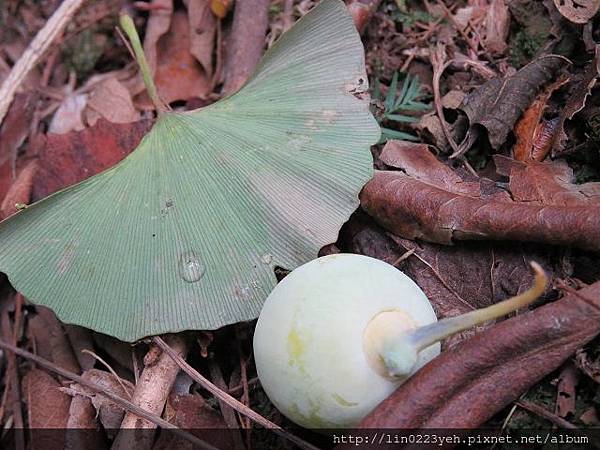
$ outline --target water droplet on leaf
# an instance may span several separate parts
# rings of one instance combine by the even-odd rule
[[[200,280],[204,274],[206,270],[205,266],[201,263],[199,259],[194,252],[187,252],[182,255],[179,264],[179,271],[181,278],[190,283],[196,282]]]

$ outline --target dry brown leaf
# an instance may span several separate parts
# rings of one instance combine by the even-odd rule
[[[31,431],[30,438],[30,448],[39,449],[55,449],[64,448],[65,442],[65,429],[68,421],[71,398],[61,391],[61,385],[51,375],[44,371],[33,367],[25,376],[23,380],[23,397],[27,404],[28,418],[28,424]]]
[[[559,114],[557,126],[557,135],[553,141],[553,155],[556,156],[563,152],[567,140],[567,136],[565,132],[565,126],[566,122],[572,120],[576,114],[580,112],[585,106],[588,98],[597,81],[600,71],[599,67],[600,55],[600,44],[597,44],[595,50],[596,54],[583,73],[573,78],[571,85],[572,85],[570,94],[566,103]]]
[[[16,95],[6,116],[2,122],[0,128],[0,166],[10,169],[6,176],[0,176],[0,199],[3,198],[13,180],[14,171],[16,164],[17,151],[28,136],[36,105],[38,101],[38,94],[29,92],[27,93],[20,93]]]
[[[197,60],[201,65],[207,77],[212,79],[213,71],[213,55],[217,26],[217,19],[211,9],[211,4],[214,3],[209,0],[188,0],[187,4],[190,35],[190,52]]]
[[[108,449],[108,444],[104,438],[103,434],[100,430],[100,426],[97,417],[96,412],[89,398],[80,395],[76,395],[72,397],[67,425],[69,431],[66,435],[65,450],[90,449],[99,450]],[[87,430],[94,430],[93,432]]]
[[[503,79],[495,78],[488,81],[469,94],[464,100],[461,108],[468,116],[470,123],[470,130],[465,142],[461,145],[463,153],[470,148],[477,138],[478,132],[477,125],[483,126],[487,130],[490,143],[495,150],[505,142],[509,132],[513,129],[514,125],[523,112],[531,103],[535,97],[540,87],[553,78],[558,69],[566,64],[563,58],[553,55],[548,55],[531,62],[516,73]]]
[[[373,16],[379,7],[381,0],[350,0],[346,2],[348,10],[353,19],[355,25],[358,31],[362,34]]]
[[[519,161],[529,161],[531,160],[540,161],[544,159],[552,148],[557,130],[558,121],[554,120],[548,121],[543,118],[543,115],[550,97],[554,91],[568,82],[568,78],[563,78],[549,85],[532,103],[525,111],[514,127],[514,133],[516,137],[516,141],[513,151],[514,158]]]
[[[157,48],[160,38],[168,32],[171,26],[171,20],[173,12],[173,0],[152,0],[149,5],[150,13],[146,27],[143,47],[148,63],[153,74],[158,66],[159,57]],[[143,84],[140,78],[140,90],[143,89]]]
[[[190,36],[187,15],[181,11],[177,11],[172,14],[171,25],[168,32],[157,42],[156,53],[158,59],[154,78],[160,98],[167,104],[177,101],[198,97],[202,98],[211,92],[212,88],[210,79],[190,52]],[[135,98],[136,106],[146,110],[155,108],[145,92]]]
[[[600,348],[594,350],[593,348],[588,350],[580,349],[577,351],[575,360],[578,367],[589,377],[597,383],[600,384]]]
[[[64,327],[79,365],[83,371],[93,368],[97,360],[90,354],[81,350],[93,351],[93,347],[92,334],[91,330],[77,325],[65,324]]]
[[[579,205],[594,208],[600,207],[600,182],[591,182],[583,184],[573,184],[574,178],[572,170],[565,161],[559,160],[540,162],[531,161],[527,163],[516,161],[501,155],[495,155],[494,160],[498,173],[509,177],[509,190],[514,200],[521,202],[533,203],[542,205],[569,206]]]
[[[563,16],[572,22],[580,24],[585,24],[593,17],[594,17],[600,8],[600,0],[553,0],[556,7]]]
[[[417,429],[438,428],[454,428],[471,429],[479,427],[546,375],[556,369],[578,348],[584,345],[600,332],[600,281],[560,300],[500,323],[443,353],[425,366],[383,402],[360,423],[361,428],[406,428]]]
[[[232,6],[233,0],[210,0],[210,8],[214,15],[222,19],[225,18]]]
[[[133,349],[130,344],[119,340],[104,334],[93,332],[93,339],[97,346],[99,348],[106,352],[113,361],[121,367],[133,372]]]
[[[485,19],[485,29],[484,44],[485,48],[493,54],[500,55],[506,51],[510,24],[510,17],[508,7],[505,0],[491,0]]]
[[[0,221],[14,214],[18,211],[18,204],[29,204],[33,188],[33,184],[38,168],[37,161],[33,160],[28,163],[19,174],[2,201],[0,208]]]
[[[55,134],[65,134],[72,131],[82,131],[85,127],[83,120],[83,112],[86,107],[88,98],[86,94],[68,94],[65,98],[55,113],[50,123],[48,132]]]
[[[28,325],[28,335],[30,339],[34,343],[39,355],[53,362],[62,368],[71,372],[76,373],[80,373],[80,368],[61,323],[50,309],[40,305],[36,305],[36,314],[29,318]]]
[[[168,398],[164,413],[165,419],[183,429],[191,430],[194,435],[217,448],[226,450],[235,448],[232,438],[233,434],[227,427],[221,415],[211,408],[200,395],[177,394],[172,392]],[[174,448],[181,449],[190,449],[194,448],[189,442],[163,431],[153,450],[165,450]]]
[[[123,123],[134,122],[140,119],[140,114],[135,108],[130,94],[126,87],[115,78],[111,77],[99,83],[92,91],[89,96],[85,113],[86,120],[87,124],[93,126],[99,118],[103,117],[110,122],[117,123]]]
[[[560,417],[571,421],[575,414],[576,408],[576,387],[578,383],[579,375],[578,370],[572,362],[568,362],[563,368],[558,378],[557,389],[557,394],[555,410],[555,414]]]
[[[151,122],[145,120],[128,124],[112,124],[103,119],[97,122],[95,126],[87,128],[80,132],[73,132],[62,135],[47,135],[37,141],[35,147],[37,153],[40,168],[35,181],[32,199],[35,201],[45,197],[56,191],[81,181],[114,165],[132,151],[139,143],[142,137],[149,129]]]
[[[492,183],[479,179],[480,195],[473,195],[471,185],[467,183],[457,183],[446,178],[439,179],[431,173],[444,173],[443,164],[427,155],[427,147],[416,143],[410,147],[390,140],[383,151],[401,155],[406,162],[400,168],[405,171],[376,171],[374,177],[361,191],[361,207],[382,226],[400,236],[410,239],[420,239],[443,244],[452,244],[454,240],[486,239],[528,241],[539,242],[556,245],[571,245],[590,250],[600,250],[600,226],[598,206],[576,204],[567,206],[542,205],[513,201],[506,192],[501,191]]]

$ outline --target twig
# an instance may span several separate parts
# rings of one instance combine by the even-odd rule
[[[25,444],[23,430],[23,420],[20,395],[20,382],[17,367],[17,359],[10,353],[7,357],[7,361],[5,391],[2,402],[4,408],[5,401],[10,407],[13,419],[15,432],[15,441],[14,446],[15,450],[24,450]],[[3,337],[7,339],[14,339],[16,335],[16,328],[11,334],[11,328],[10,321],[7,309],[3,309],[2,314],[1,321]]]
[[[240,413],[245,415],[258,424],[295,444],[304,449],[314,450],[318,450],[318,448],[285,430],[257,413],[217,387],[193,368],[159,337],[155,336],[151,340],[170,356],[187,374],[204,388],[214,395],[218,399],[226,403]]]
[[[447,124],[444,118],[440,90],[440,82],[442,74],[452,61],[446,61],[445,48],[443,44],[438,44],[435,48],[430,50],[430,58],[433,70],[433,77],[432,84],[434,96],[434,105],[445,137],[456,155],[460,152],[459,148],[449,130],[448,129]]]
[[[16,63],[0,88],[0,122],[1,124],[10,106],[19,87],[29,72],[35,65],[46,50],[63,30],[66,25],[85,0],[64,0],[45,25],[37,34],[21,57]]]
[[[32,361],[38,365],[67,379],[69,379],[83,386],[108,398],[127,411],[132,412],[162,428],[172,430],[173,433],[201,448],[209,450],[219,450],[198,438],[192,434],[181,429],[158,416],[149,412],[127,400],[80,376],[66,370],[47,360],[22,349],[12,345],[0,339],[0,347],[22,357]]]
[[[230,430],[231,430],[234,441],[234,448],[243,448],[244,444],[237,419],[235,410],[222,400],[218,400],[219,406],[225,423]],[[211,377],[217,387],[223,390],[227,389],[227,385],[224,380],[222,372],[213,355],[211,354],[209,361],[209,365]]]
[[[162,352],[155,361],[147,362],[135,387],[132,399],[133,403],[154,414],[161,415],[167,399],[180,368],[169,356]],[[121,424],[121,429],[112,446],[113,450],[134,448],[139,449],[152,448],[154,437],[152,429],[156,428],[156,424],[142,420],[135,414],[128,411]],[[187,346],[185,340],[177,335],[171,335],[166,338],[176,350],[177,354],[185,356],[187,352]],[[129,429],[146,429],[145,433],[138,436]],[[151,347],[147,353],[155,352],[156,348]]]
[[[115,379],[119,384],[123,390],[129,396],[130,400],[132,396],[132,392],[127,388],[123,382],[122,378],[118,376],[114,369],[101,357],[94,352],[90,350],[86,349],[82,349],[81,352],[91,355],[95,359],[101,363],[111,373]]]
[[[548,420],[559,427],[565,429],[578,429],[578,427],[574,425],[570,422],[562,418],[540,406],[534,403],[530,402],[523,401],[515,402],[517,405],[539,416]]]

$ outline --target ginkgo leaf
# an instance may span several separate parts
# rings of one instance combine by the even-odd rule
[[[363,48],[352,21],[340,0],[324,0],[277,41],[264,57],[252,78],[234,95],[197,111],[164,113],[132,154],[109,170],[50,196],[0,224],[0,270],[6,273],[14,286],[31,301],[49,306],[65,322],[78,324],[129,341],[150,335],[189,329],[211,329],[257,317],[263,302],[275,284],[274,265],[291,269],[315,257],[320,247],[336,240],[339,229],[358,205],[358,192],[373,174],[369,147],[379,139],[379,127],[369,111]]]

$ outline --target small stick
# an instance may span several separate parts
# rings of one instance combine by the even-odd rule
[[[278,435],[296,444],[301,448],[311,450],[318,450],[318,448],[296,436],[286,431],[282,428],[260,415],[220,389],[199,373],[193,368],[158,336],[154,336],[151,341],[156,344],[172,358],[181,368],[185,372],[195,381],[211,393],[218,399],[226,403],[240,413],[248,417],[252,420],[266,429],[271,430]]]
[[[441,44],[438,44],[436,48],[430,51],[430,58],[433,70],[433,79],[432,84],[434,96],[434,104],[443,133],[452,149],[453,149],[454,155],[459,155],[460,151],[458,146],[448,128],[443,114],[443,110],[441,101],[440,84],[441,77],[446,68],[451,64],[452,60],[446,61],[445,47]]]
[[[180,429],[176,426],[156,415],[149,412],[127,400],[80,376],[66,370],[47,360],[20,348],[12,345],[0,339],[0,347],[22,357],[30,360],[40,366],[65,378],[73,381],[93,391],[105,396],[124,409],[154,423],[162,428],[172,430],[173,433],[182,438],[201,448],[209,450],[219,450],[190,433]]]
[[[64,0],[63,2],[37,34],[23,54],[16,63],[0,88],[0,122],[1,124],[10,106],[19,87],[29,72],[36,64],[42,55],[64,29],[66,25],[85,0]]]
[[[565,429],[578,429],[578,427],[574,425],[570,422],[562,418],[542,407],[534,403],[530,402],[523,401],[519,401],[514,403],[526,410],[535,414],[548,420],[559,427]]]
[[[161,414],[180,368],[169,356],[162,352],[155,361],[146,363],[133,393],[132,402],[145,410],[157,415]],[[113,450],[136,448],[137,449],[152,448],[155,434],[151,431],[157,426],[152,421],[144,420],[132,412],[127,412],[121,424],[121,429],[112,446]],[[166,338],[180,356],[187,354],[187,346],[185,340],[177,335],[171,335]],[[145,429],[144,433],[139,435],[132,433],[129,429]],[[149,353],[153,351],[151,347]]]
[[[5,404],[10,405],[10,409],[13,417],[13,427],[15,431],[15,441],[14,446],[15,450],[23,450],[25,447],[25,443],[23,431],[23,414],[21,406],[20,391],[20,381],[17,366],[17,359],[13,354],[7,354],[7,361],[5,391],[2,401],[3,409]],[[2,333],[5,338],[9,340],[15,336],[15,331],[11,330],[10,320],[7,309],[3,309],[1,316]]]
[[[234,444],[234,448],[243,448],[244,446],[240,429],[237,419],[236,411],[220,399],[218,401],[221,413],[226,424],[233,434]],[[223,390],[227,389],[227,385],[224,380],[222,372],[213,355],[210,355],[209,364],[211,377],[217,387]]]

